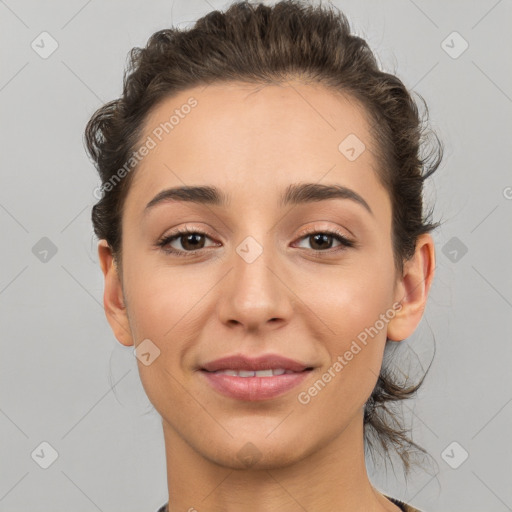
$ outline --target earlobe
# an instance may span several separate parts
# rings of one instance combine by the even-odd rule
[[[395,301],[401,303],[402,307],[388,324],[387,339],[394,341],[400,341],[410,337],[421,321],[434,275],[435,265],[435,246],[432,238],[428,233],[418,236],[415,253],[412,258],[405,262],[402,276],[396,288]]]
[[[101,268],[104,275],[105,282],[103,300],[105,314],[115,336],[120,343],[126,346],[130,346],[134,345],[131,334],[121,282],[118,270],[115,263],[112,251],[106,240],[100,240],[98,247],[98,254]]]

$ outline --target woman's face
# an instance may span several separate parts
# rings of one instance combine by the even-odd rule
[[[126,199],[122,222],[122,294],[112,278],[109,293],[117,289],[126,307],[112,324],[121,343],[140,345],[138,366],[145,391],[164,421],[164,429],[208,459],[232,467],[244,467],[249,459],[262,468],[296,462],[331,442],[347,429],[361,434],[363,408],[377,381],[387,336],[394,340],[395,306],[403,297],[402,277],[395,272],[391,240],[391,208],[389,195],[375,174],[380,162],[365,117],[356,103],[321,87],[297,84],[258,87],[233,82],[190,89],[158,105],[148,116],[142,141],[149,148],[139,164]],[[234,354],[254,358],[264,355],[281,355],[313,370],[272,377],[207,374],[205,364]],[[214,187],[219,200],[211,193],[172,196],[161,192],[184,187]],[[159,246],[184,228],[197,235],[183,234]],[[126,314],[126,330],[120,328]]]

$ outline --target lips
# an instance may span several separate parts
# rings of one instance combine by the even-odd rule
[[[236,371],[238,376],[247,377],[254,376],[250,374],[245,375],[241,372],[252,372],[274,370],[284,370],[284,373],[297,373],[313,367],[306,364],[278,355],[272,354],[268,354],[253,358],[239,354],[235,355],[229,356],[205,363],[201,367],[201,369],[210,372],[217,372],[227,370]]]
[[[223,395],[233,399],[252,402],[274,399],[284,395],[304,382],[312,372],[313,367],[303,363],[281,356],[273,354],[262,355],[256,358],[252,358],[239,354],[212,361],[202,365],[200,374],[213,389]]]

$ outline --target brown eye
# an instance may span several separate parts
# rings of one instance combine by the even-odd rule
[[[181,246],[186,250],[194,251],[194,250],[203,248],[205,243],[205,235],[197,233],[192,234],[181,235],[176,238],[181,241]]]
[[[214,243],[208,246],[206,245],[206,240],[211,238],[207,234],[197,230],[187,228],[179,230],[172,234],[161,239],[157,244],[164,252],[180,256],[194,255],[196,252],[206,248],[218,245]]]
[[[332,235],[321,233],[309,236],[311,247],[315,250],[320,250],[327,249],[331,248],[334,238]]]
[[[301,240],[307,242],[312,250],[319,252],[324,252],[330,249],[333,249],[333,242],[338,242],[338,248],[334,248],[336,250],[355,246],[354,242],[346,238],[342,233],[335,231],[312,231],[302,236]]]

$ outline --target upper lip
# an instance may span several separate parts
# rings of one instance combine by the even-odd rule
[[[300,372],[312,367],[309,365],[275,354],[267,354],[256,357],[250,357],[238,354],[217,359],[202,365],[201,369],[211,372],[228,369],[254,371],[269,369],[283,369],[296,372]]]

